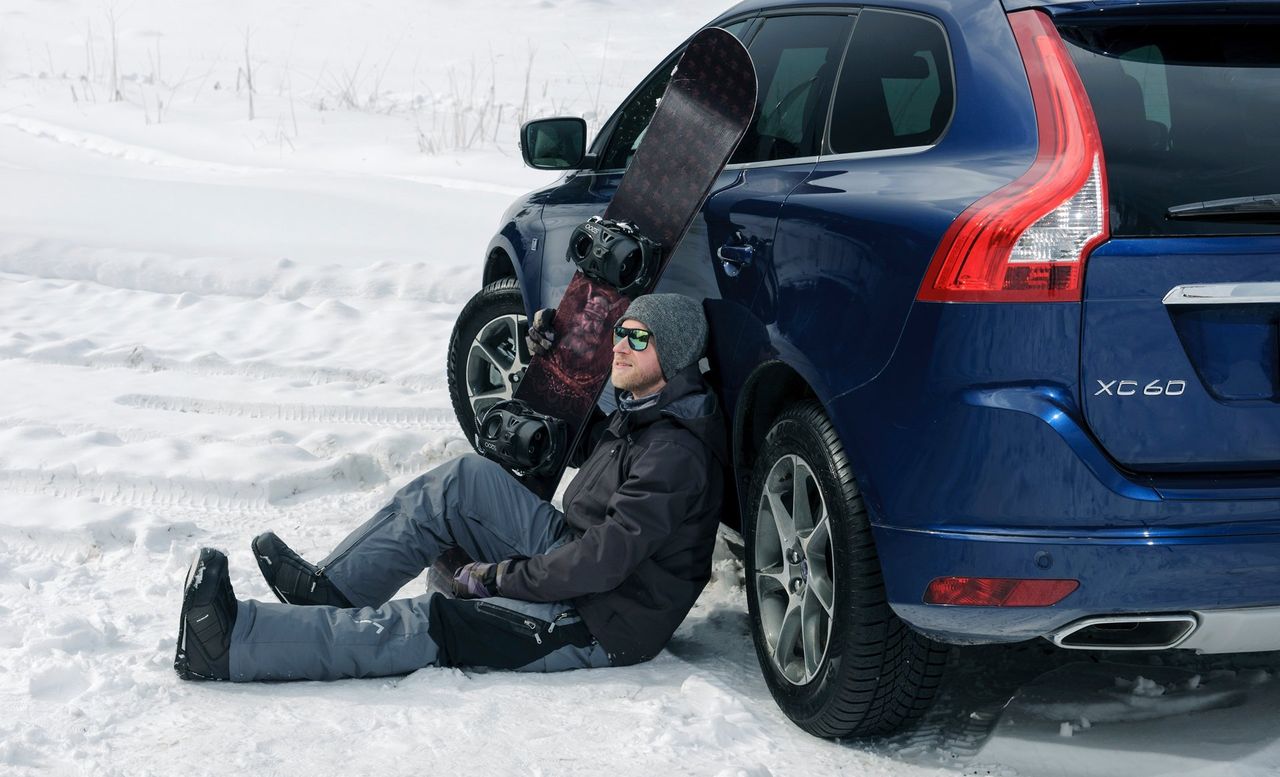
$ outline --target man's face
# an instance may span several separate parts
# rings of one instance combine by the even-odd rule
[[[620,389],[630,391],[635,397],[644,397],[660,391],[666,384],[659,363],[656,350],[658,345],[651,337],[647,347],[640,351],[633,350],[630,346],[628,339],[624,337],[614,345],[611,378],[614,386]],[[632,319],[627,319],[622,322],[622,327],[648,330],[643,323]]]

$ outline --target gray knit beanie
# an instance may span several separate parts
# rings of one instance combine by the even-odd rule
[[[664,293],[643,295],[635,299],[615,325],[629,319],[641,322],[652,333],[664,379],[668,379],[688,366],[697,362],[702,356],[707,343],[708,326],[701,304],[693,299],[681,294]]]

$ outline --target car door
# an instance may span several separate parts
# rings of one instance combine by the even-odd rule
[[[697,289],[710,288],[713,293],[704,294],[713,334],[710,353],[727,405],[732,412],[739,389],[755,365],[772,355],[772,348],[763,318],[758,315],[756,299],[773,272],[773,249],[779,214],[791,192],[811,174],[820,150],[833,85],[855,17],[851,8],[764,14],[752,31],[748,47],[757,70],[758,96],[756,116],[703,210],[705,218],[696,223],[681,251],[697,254],[668,270],[672,284],[692,285],[684,275],[697,272],[710,276]]]
[[[808,178],[789,192],[774,237],[773,262],[753,307],[775,333],[775,339],[794,348],[792,365],[823,395],[839,394],[871,380],[892,356],[924,271],[941,236],[956,214],[956,202],[971,202],[986,192],[987,179],[970,171],[974,164],[963,149],[949,149],[943,144],[956,104],[953,57],[944,25],[935,16],[869,7],[859,12],[836,84],[821,153]],[[998,139],[1001,128],[992,127],[988,134]]]

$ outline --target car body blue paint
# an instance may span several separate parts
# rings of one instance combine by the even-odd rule
[[[1134,469],[1153,472],[1240,471],[1275,469],[1280,460],[1280,349],[1275,306],[1234,306],[1233,310],[1163,305],[1163,296],[1178,285],[1263,282],[1276,281],[1280,238],[1271,236],[1113,239],[1090,257],[1085,300],[1082,367],[1086,411],[1091,427],[1112,456]],[[1160,391],[1172,380],[1186,381],[1185,389],[1174,396],[1146,395],[1144,391]],[[1128,396],[1114,396],[1106,390],[1108,381],[1130,379]]]
[[[959,643],[1008,641],[1040,636],[1085,615],[1280,605],[1280,478],[1274,471],[1196,472],[1194,459],[1167,454],[1195,434],[1171,422],[1166,441],[1148,435],[1097,434],[1114,414],[1168,410],[1107,407],[1091,396],[1094,381],[1139,372],[1166,380],[1183,376],[1166,342],[1148,355],[1163,371],[1145,368],[1130,350],[1108,362],[1108,345],[1089,334],[1097,319],[1120,317],[1139,327],[1171,326],[1158,298],[1176,283],[1280,279],[1276,263],[1226,264],[1221,256],[1280,255],[1275,238],[1113,240],[1097,249],[1087,265],[1084,303],[949,304],[915,301],[916,290],[943,233],[961,211],[1026,171],[1037,149],[1036,123],[1026,76],[1005,15],[1007,8],[1045,7],[1051,13],[1140,13],[1153,5],[1170,8],[1187,2],[1035,2],[1012,0],[886,0],[875,5],[926,14],[943,24],[951,47],[957,101],[944,137],[927,148],[732,166],[723,173],[659,287],[704,298],[713,333],[709,359],[736,431],[743,434],[744,392],[763,366],[781,364],[800,377],[825,408],[848,454],[873,525],[890,604],[906,622],[938,639]],[[562,257],[573,226],[604,210],[621,174],[619,170],[581,170],[526,198],[513,212],[540,214],[507,224],[501,234],[514,248],[530,310],[556,304],[574,270]],[[1081,587],[1053,608],[944,607],[922,604],[929,580],[952,575],[1078,579]],[[740,3],[712,23],[816,7],[813,1]],[[715,257],[718,246],[753,245],[754,261],[733,274]],[[1280,440],[1266,425],[1246,447],[1259,462],[1271,462]],[[1230,407],[1200,398],[1182,405],[1193,414],[1230,416]],[[1151,450],[1150,467],[1134,467],[1145,445]],[[1242,414],[1231,429],[1246,436],[1251,431]],[[591,150],[601,154],[611,122]],[[745,473],[739,472],[739,498],[745,505]],[[538,236],[537,256],[523,248]]]
[[[542,255],[540,236],[544,230],[542,219],[543,206],[538,202],[538,193],[536,192],[512,204],[502,216],[498,233],[492,238],[485,253],[485,257],[492,257],[496,251],[502,252],[510,261],[521,287],[525,301],[538,300],[539,282],[542,271]]]

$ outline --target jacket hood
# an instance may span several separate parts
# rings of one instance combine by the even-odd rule
[[[728,449],[725,423],[717,398],[707,385],[696,363],[679,371],[661,390],[656,404],[635,411],[619,413],[613,424],[617,433],[622,436],[633,430],[666,419],[688,429],[711,450],[722,466],[728,466]]]

